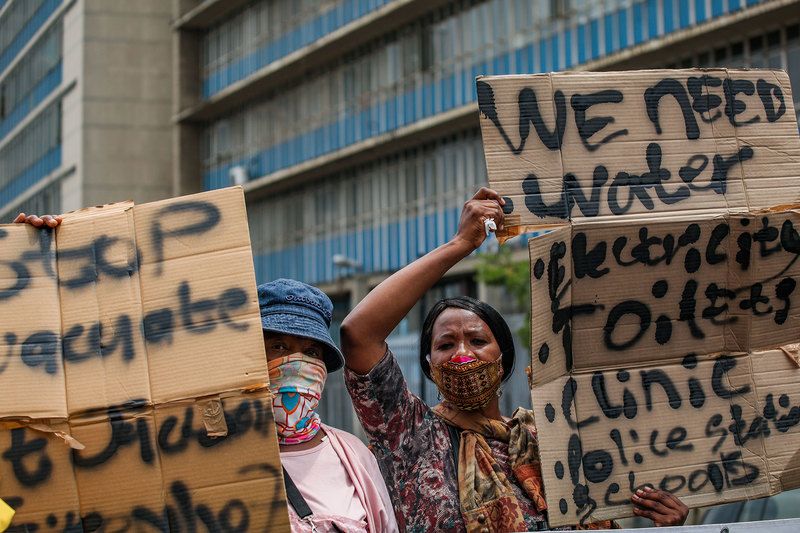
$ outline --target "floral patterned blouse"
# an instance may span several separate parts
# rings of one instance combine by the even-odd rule
[[[443,532],[464,532],[465,527],[460,513],[456,467],[451,443],[447,427],[420,398],[410,392],[395,358],[389,349],[368,375],[362,376],[345,367],[345,380],[357,414],[368,436],[391,497],[400,531],[412,533]],[[519,485],[510,467],[507,442],[486,438],[496,460],[509,480],[524,513],[529,531],[546,529],[546,517],[535,510],[533,503]]]

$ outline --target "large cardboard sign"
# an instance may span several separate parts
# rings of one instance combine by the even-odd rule
[[[510,234],[541,224],[552,230],[530,241],[532,316],[531,393],[537,426],[550,523],[554,526],[631,516],[630,493],[645,484],[673,492],[690,507],[763,496],[800,486],[800,371],[795,343],[800,341],[799,295],[800,213],[791,207],[800,200],[800,140],[787,76],[779,70],[685,70],[484,78],[477,80],[490,185],[509,198]]]
[[[800,144],[788,75],[778,70],[696,69],[593,73],[561,73],[527,76],[478,77],[477,84],[483,138],[490,185],[509,199],[506,212],[511,224],[530,226],[621,215],[654,215],[678,211],[746,211],[800,202]]]
[[[238,187],[142,205],[116,204],[69,213],[56,231],[17,224],[0,226],[0,315],[3,328],[0,352],[0,497],[17,510],[10,531],[208,531],[213,532],[290,531],[272,412],[243,193]]]

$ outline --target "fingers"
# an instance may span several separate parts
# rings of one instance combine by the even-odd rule
[[[43,220],[44,224],[50,227],[55,227],[59,225],[62,221],[62,217],[58,216],[50,215],[44,215],[40,218]]]
[[[635,492],[631,498],[634,504],[634,514],[651,519],[656,527],[665,526],[682,525],[684,522],[688,513],[688,507],[678,498],[669,492],[663,491],[657,491],[650,487],[644,487]]]
[[[473,197],[474,200],[493,200],[497,202],[502,206],[506,203],[502,196],[492,189],[485,187],[481,187],[476,193]]]
[[[25,215],[24,213],[20,213],[13,222],[16,223],[27,223],[39,228],[44,225],[50,227],[57,227],[62,221],[62,216],[44,215],[40,217],[36,215]]]

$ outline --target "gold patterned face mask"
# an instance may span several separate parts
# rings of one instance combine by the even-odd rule
[[[468,357],[457,357],[438,365],[431,363],[429,358],[431,377],[444,397],[460,409],[469,411],[479,409],[487,405],[496,394],[501,382],[503,372],[502,355],[495,362],[483,361]]]

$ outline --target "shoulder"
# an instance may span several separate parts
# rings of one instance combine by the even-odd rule
[[[322,426],[327,434],[333,439],[337,439],[344,444],[359,452],[370,453],[366,446],[359,438],[352,434],[343,430],[339,429],[323,424]]]

